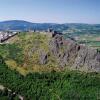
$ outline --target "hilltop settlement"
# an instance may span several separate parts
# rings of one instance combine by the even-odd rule
[[[16,35],[19,33],[15,31],[14,32],[10,31],[9,31],[0,31],[0,43],[1,43]]]

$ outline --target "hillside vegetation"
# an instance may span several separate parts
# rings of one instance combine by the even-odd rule
[[[0,90],[0,100],[18,100],[18,94],[19,94],[24,97],[24,100],[99,100],[100,98],[100,75],[98,71],[98,73],[93,70],[94,72],[84,71],[84,67],[82,67],[82,64],[87,64],[89,63],[85,61],[87,61],[91,62],[91,60],[94,61],[94,58],[96,62],[92,64],[94,65],[97,61],[98,63],[100,59],[96,59],[95,56],[97,57],[99,53],[97,50],[92,49],[85,47],[81,47],[77,44],[70,40],[67,41],[63,40],[63,37],[58,35],[54,37],[53,38],[48,35],[46,35],[38,33],[21,33],[8,40],[9,43],[5,43],[0,45],[0,85],[2,85],[7,88],[11,90],[10,94],[7,90],[3,91]],[[79,60],[80,62],[81,63],[76,63],[77,68],[73,67],[72,64],[74,64],[74,61],[78,62]],[[83,57],[80,59],[74,60],[78,57]],[[14,91],[15,95],[11,95]],[[81,72],[78,70],[82,69]],[[71,69],[77,69],[75,70],[71,71],[73,70]],[[83,55],[81,55],[82,53],[83,51]],[[86,56],[82,56],[86,54]],[[94,69],[96,69],[95,67],[96,65],[94,67]],[[64,51],[67,50],[66,52]],[[91,54],[92,51],[92,56]]]
[[[21,74],[25,75],[30,72],[51,72],[52,70],[57,71],[59,71],[67,69],[75,69],[83,71],[100,71],[100,52],[94,49],[82,46],[81,46],[73,41],[71,40],[65,40],[62,36],[58,35],[57,35],[54,37],[49,36],[49,33],[48,35],[37,33],[33,33],[29,32],[31,33],[20,33],[16,36],[7,41],[9,42],[1,45],[0,46],[0,55],[4,58],[6,63],[11,69],[15,69],[21,73]],[[95,63],[90,63],[93,62]]]
[[[0,100],[9,100],[7,99],[14,100],[18,100],[17,93],[23,96],[25,100],[99,100],[100,98],[100,75],[97,73],[84,73],[75,71],[71,71],[55,72],[56,71],[41,73],[31,73],[27,74],[29,75],[23,76],[20,74],[15,70],[10,70],[3,62],[1,63],[0,61],[0,84],[1,84],[10,89],[17,94],[14,95],[11,95],[10,93],[6,91],[4,92],[0,91]]]
[[[49,67],[47,68],[42,68],[44,66],[45,67],[44,65],[42,66],[43,65],[39,64],[39,52],[42,52],[40,51],[45,50],[46,53],[49,49],[48,48],[48,43],[50,39],[50,37],[49,36],[37,33],[22,33],[14,37],[9,40],[8,39],[9,44],[4,44],[0,45],[0,55],[2,55],[3,56],[5,60],[7,65],[13,69],[19,70],[22,74],[23,72],[23,74],[29,72],[27,71],[32,71],[32,70],[37,72],[38,71],[44,71],[49,69]]]

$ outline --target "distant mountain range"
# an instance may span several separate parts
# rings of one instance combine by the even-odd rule
[[[62,28],[63,30],[68,28],[67,25],[62,24],[50,23],[33,23],[21,20],[8,20],[10,21],[6,21],[0,22],[0,30],[20,30],[24,31],[37,29],[35,30],[47,30],[48,28],[52,28],[56,30],[61,29],[62,25],[64,27]]]
[[[84,30],[94,30],[98,31],[99,30],[100,32],[100,24],[89,24],[75,23],[68,23],[64,24],[50,23],[34,23],[21,20],[8,20],[10,21],[6,21],[0,22],[0,30],[22,30],[20,31],[34,30],[34,29],[37,30],[47,30],[49,28],[53,28],[54,30],[61,31],[65,31],[69,29],[73,29]]]

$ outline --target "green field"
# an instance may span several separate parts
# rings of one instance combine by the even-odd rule
[[[85,44],[87,46],[94,47],[92,48],[100,49],[100,35],[98,34],[76,34],[72,33],[74,34],[64,34],[65,39],[66,38],[70,37],[74,38],[78,37],[77,38],[76,42],[80,44]]]

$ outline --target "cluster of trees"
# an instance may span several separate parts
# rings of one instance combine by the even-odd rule
[[[31,73],[25,76],[20,75],[19,73],[14,70],[10,70],[5,64],[0,63],[0,84],[1,84],[10,89],[13,91],[14,91],[21,95],[28,100],[60,100],[58,99],[67,100],[80,100],[78,99],[85,100],[98,100],[96,99],[100,98],[100,78],[98,73],[84,73],[84,74],[80,72],[73,71],[63,72],[57,72],[53,71],[49,73]],[[1,97],[1,93],[0,95]]]

